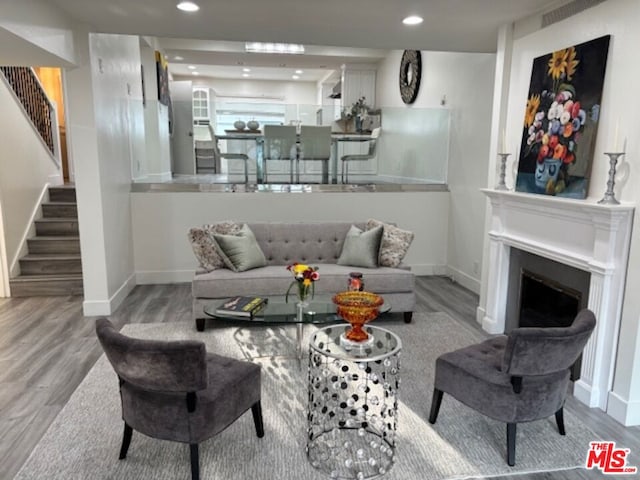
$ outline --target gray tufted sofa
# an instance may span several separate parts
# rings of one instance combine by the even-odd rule
[[[337,265],[345,237],[352,223],[346,222],[328,222],[324,223],[248,223],[267,260],[267,266],[242,272],[220,269],[209,272],[197,271],[192,282],[193,308],[192,312],[194,323],[197,318],[207,318],[203,311],[204,306],[214,299],[223,299],[238,295],[245,296],[256,296],[283,297],[293,278],[286,266],[296,261],[319,267],[320,279],[315,284],[315,294],[331,294],[346,290],[349,273],[356,270],[363,273],[366,290],[380,294],[390,306],[392,312],[403,312],[405,322],[410,322],[415,304],[415,278],[408,266],[367,268]],[[363,230],[366,225],[362,222],[354,224]]]

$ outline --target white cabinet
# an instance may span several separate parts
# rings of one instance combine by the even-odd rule
[[[371,107],[375,107],[376,77],[376,72],[375,67],[365,66],[358,66],[344,65],[342,71],[342,106],[348,108],[364,96],[365,98],[365,103]]]

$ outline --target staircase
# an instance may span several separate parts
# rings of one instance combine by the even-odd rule
[[[42,204],[43,218],[35,221],[36,236],[28,240],[28,254],[19,260],[21,275],[10,280],[11,297],[18,297],[48,295],[83,295],[83,285],[75,187],[71,186],[49,187],[49,202]]]

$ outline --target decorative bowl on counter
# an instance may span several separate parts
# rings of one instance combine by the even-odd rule
[[[258,130],[260,125],[258,121],[252,120],[251,120],[247,122],[247,128],[250,130],[254,131]]]
[[[384,302],[383,298],[376,294],[370,292],[358,291],[346,291],[335,294],[331,300],[337,305],[337,314],[351,325],[351,329],[345,333],[345,338],[352,342],[363,342],[369,339],[369,335],[361,328],[367,323],[378,317],[380,307]]]
[[[238,120],[234,122],[234,128],[237,130],[244,130],[246,126],[245,122],[241,120]]]

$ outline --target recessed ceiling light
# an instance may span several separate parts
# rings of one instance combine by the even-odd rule
[[[192,75],[196,76],[200,74],[196,71],[191,72],[192,74]]]
[[[417,25],[423,22],[423,18],[419,16],[413,15],[412,15],[403,19],[403,24],[408,25]]]
[[[249,68],[243,68],[242,70],[247,73],[251,71],[251,69]]]
[[[198,5],[190,1],[185,1],[181,2],[176,5],[179,10],[187,12],[195,12],[199,10],[200,8]]]
[[[188,67],[187,68],[191,70],[195,70],[196,68],[196,66],[192,65],[188,65]]]
[[[242,76],[244,77],[248,77],[251,76],[247,73],[243,73]]]
[[[181,56],[176,56],[175,55],[174,60],[179,61],[183,60],[185,59]]]
[[[298,74],[303,74],[303,70],[296,70],[295,73]]]
[[[300,78],[299,75],[292,75],[292,77],[295,81],[296,80]]]

